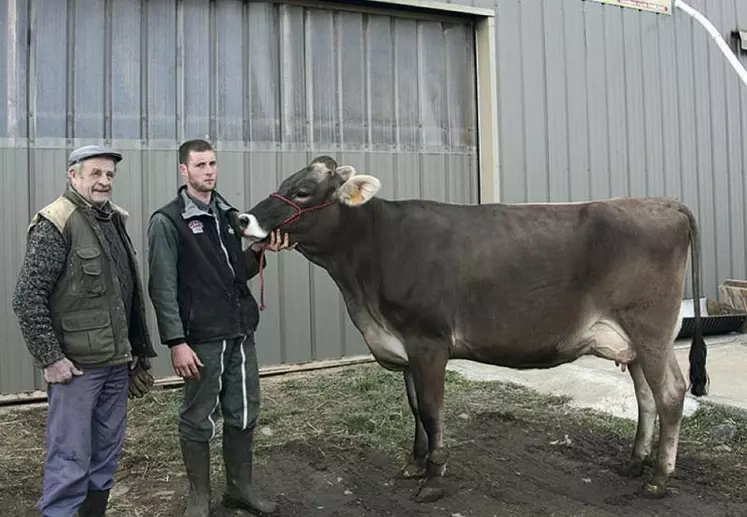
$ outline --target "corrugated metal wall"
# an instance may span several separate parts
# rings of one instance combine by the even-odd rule
[[[717,297],[717,285],[727,278],[747,278],[745,210],[747,150],[747,90],[703,27],[677,9],[671,17],[579,0],[498,0],[496,25],[498,62],[501,190],[503,201],[557,201],[595,199],[621,195],[669,195],[685,201],[700,220],[703,243],[703,283],[707,296]],[[688,4],[705,14],[729,42],[731,30],[747,28],[747,0],[688,0]]]
[[[463,21],[401,18],[234,0],[211,1],[47,0],[9,0],[0,13],[4,44],[0,45],[0,90],[8,95],[0,107],[0,179],[2,190],[0,305],[0,394],[41,388],[43,384],[25,349],[11,309],[12,290],[25,248],[24,232],[30,215],[59,194],[65,182],[64,157],[77,144],[106,140],[126,153],[115,184],[115,200],[131,211],[130,231],[145,265],[147,220],[153,210],[173,197],[178,185],[176,148],[183,139],[205,136],[218,145],[220,191],[239,207],[246,209],[274,190],[280,180],[325,152],[383,180],[382,196],[393,198],[420,197],[458,202],[477,202],[476,116],[473,29]],[[345,312],[336,288],[327,275],[294,252],[270,256],[266,277],[266,303],[257,340],[261,364],[268,365],[367,353]],[[161,347],[155,371],[158,377],[172,374],[166,348]]]
[[[132,233],[145,253],[143,234],[149,212],[172,196],[177,183],[175,148],[179,139],[206,135],[219,143],[222,190],[240,206],[250,206],[315,153],[328,152],[384,179],[384,195],[473,201],[477,199],[472,31],[462,24],[427,22],[236,1],[73,1],[9,0],[0,13],[4,44],[0,46],[0,90],[8,93],[0,108],[0,182],[3,189],[0,303],[2,307],[0,393],[38,387],[10,310],[10,293],[23,252],[23,230],[30,214],[53,197],[63,185],[63,156],[77,141],[109,138],[128,153],[117,186],[117,199],[133,210]],[[697,213],[702,230],[705,294],[715,297],[717,285],[727,277],[747,278],[744,196],[747,191],[747,92],[703,28],[681,12],[666,17],[580,0],[467,0],[452,2],[496,9],[501,194],[503,201],[564,201],[624,195],[668,195],[682,199]],[[261,362],[268,364],[363,352],[364,348],[350,326],[332,282],[298,256],[286,254],[270,260],[267,303],[259,338]],[[747,27],[747,0],[690,0],[690,4],[714,22],[728,41],[731,30]],[[169,374],[165,356],[159,360],[158,375]],[[31,23],[30,47],[24,41]]]

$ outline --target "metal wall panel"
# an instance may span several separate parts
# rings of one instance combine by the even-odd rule
[[[8,69],[13,68],[12,57],[12,49],[17,48],[17,44],[15,41],[11,46],[7,43],[14,40],[17,23],[9,24],[8,18],[16,13],[9,8],[4,9],[0,9],[0,26],[7,27],[4,40],[0,46],[0,66],[4,68],[4,73],[0,74],[0,92],[8,93]],[[4,138],[7,133],[7,109],[8,103],[3,100],[0,104],[0,138]]]
[[[33,361],[27,352],[13,316],[12,305],[16,274],[23,261],[25,234],[28,223],[30,189],[26,151],[22,149],[6,149],[0,150],[0,187],[5,194],[0,212],[0,259],[0,304],[2,308],[0,324],[0,393],[14,392],[20,389],[34,389],[39,387],[39,377],[33,366]]]
[[[4,196],[2,264],[0,394],[43,388],[40,376],[32,367],[9,303],[25,246],[24,231],[31,214],[54,199],[64,186],[64,158],[75,145],[103,141],[124,151],[113,198],[130,212],[129,228],[148,284],[146,225],[152,212],[172,198],[179,183],[176,151],[180,140],[197,137],[209,138],[218,147],[220,191],[239,208],[248,208],[274,190],[282,179],[322,153],[382,179],[382,196],[393,198],[423,197],[454,202],[477,203],[477,142],[473,30],[469,22],[425,20],[270,3],[221,0],[95,1],[10,0],[0,11],[5,45],[0,46],[0,88],[8,100],[0,108],[0,161]],[[257,339],[261,365],[308,361],[366,353],[365,346],[350,321],[336,287],[326,273],[297,254],[270,254],[264,275],[267,310],[262,313]],[[172,374],[167,349],[161,346],[154,370],[158,378]],[[150,329],[158,341],[154,315],[149,303]],[[260,296],[257,277],[251,282],[255,296]]]
[[[28,26],[28,12],[26,0],[7,0],[6,5],[0,9],[0,24],[4,28],[0,40],[0,65],[4,73],[0,73],[0,91],[5,94],[0,102],[0,141],[7,137],[17,141],[26,137],[27,133],[27,123],[26,64],[28,60],[28,48],[23,44]],[[0,145],[6,148],[6,143]]]
[[[495,0],[498,73],[500,166],[502,202],[585,200],[622,195],[668,195],[682,200],[694,211],[701,225],[704,294],[716,298],[718,284],[727,278],[747,278],[744,198],[747,185],[747,90],[702,26],[677,9],[671,17],[578,0]],[[687,2],[711,20],[728,42],[731,31],[747,26],[747,0],[692,0]]]
[[[4,45],[0,45],[0,88],[5,94],[0,110],[0,159],[6,196],[2,258],[2,357],[0,393],[39,388],[39,376],[32,371],[9,306],[13,281],[23,253],[23,229],[30,214],[56,195],[63,182],[61,165],[71,146],[106,138],[128,152],[116,197],[133,212],[131,229],[145,257],[144,225],[150,212],[171,198],[178,183],[175,152],[179,139],[204,135],[216,142],[221,154],[221,188],[238,204],[251,205],[273,190],[279,180],[321,151],[383,178],[383,196],[426,197],[472,202],[477,200],[472,32],[468,26],[253,2],[177,0],[43,3],[39,0],[8,0],[0,12]],[[727,277],[747,277],[744,195],[747,190],[746,90],[702,28],[677,10],[672,18],[576,0],[466,0],[452,2],[496,9],[501,191],[503,201],[552,201],[595,199],[624,194],[663,194],[682,199],[694,210],[702,226],[705,294],[715,297],[717,285]],[[267,311],[263,313],[258,339],[261,362],[269,364],[358,353],[364,350],[337,294],[327,275],[291,255],[272,256],[266,274]],[[731,30],[747,25],[747,0],[690,1],[728,36]],[[164,354],[156,364],[159,376],[170,373]],[[31,46],[24,44],[31,23]]]

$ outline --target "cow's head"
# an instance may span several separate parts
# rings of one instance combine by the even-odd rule
[[[289,234],[292,242],[296,242],[300,245],[319,243],[341,223],[342,204],[346,207],[360,207],[374,197],[381,187],[379,179],[366,175],[358,175],[352,166],[338,166],[334,160],[327,156],[320,156],[282,182],[277,191],[257,204],[245,214],[241,214],[239,218],[244,226],[244,236],[252,242],[262,241],[273,231],[277,229]]]

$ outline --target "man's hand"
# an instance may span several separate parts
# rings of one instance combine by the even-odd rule
[[[171,357],[172,365],[176,374],[186,380],[200,379],[199,368],[204,366],[197,355],[186,343],[171,346]]]
[[[72,362],[66,358],[63,359],[51,364],[44,368],[44,379],[49,384],[53,384],[58,383],[63,384],[67,384],[71,382],[74,376],[79,376],[83,374],[83,372],[76,368]]]
[[[128,396],[130,399],[142,397],[150,391],[154,383],[154,379],[152,375],[148,370],[150,369],[150,362],[147,357],[140,358],[136,356],[130,364],[129,373],[129,379]]]
[[[257,243],[252,245],[252,249],[257,252],[261,251],[263,249],[275,252],[278,252],[284,250],[293,250],[297,245],[297,243],[289,244],[289,234],[287,233],[282,238],[280,230],[275,230],[270,235],[269,242],[263,243]]]

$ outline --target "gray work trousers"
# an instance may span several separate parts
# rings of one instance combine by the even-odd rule
[[[190,345],[205,366],[200,367],[200,379],[186,380],[183,391],[184,397],[180,410],[178,430],[180,438],[192,441],[204,442],[212,440],[216,433],[216,421],[219,407],[223,417],[225,424],[242,430],[251,429],[256,425],[259,414],[260,402],[260,393],[258,367],[254,335],[216,342]]]

